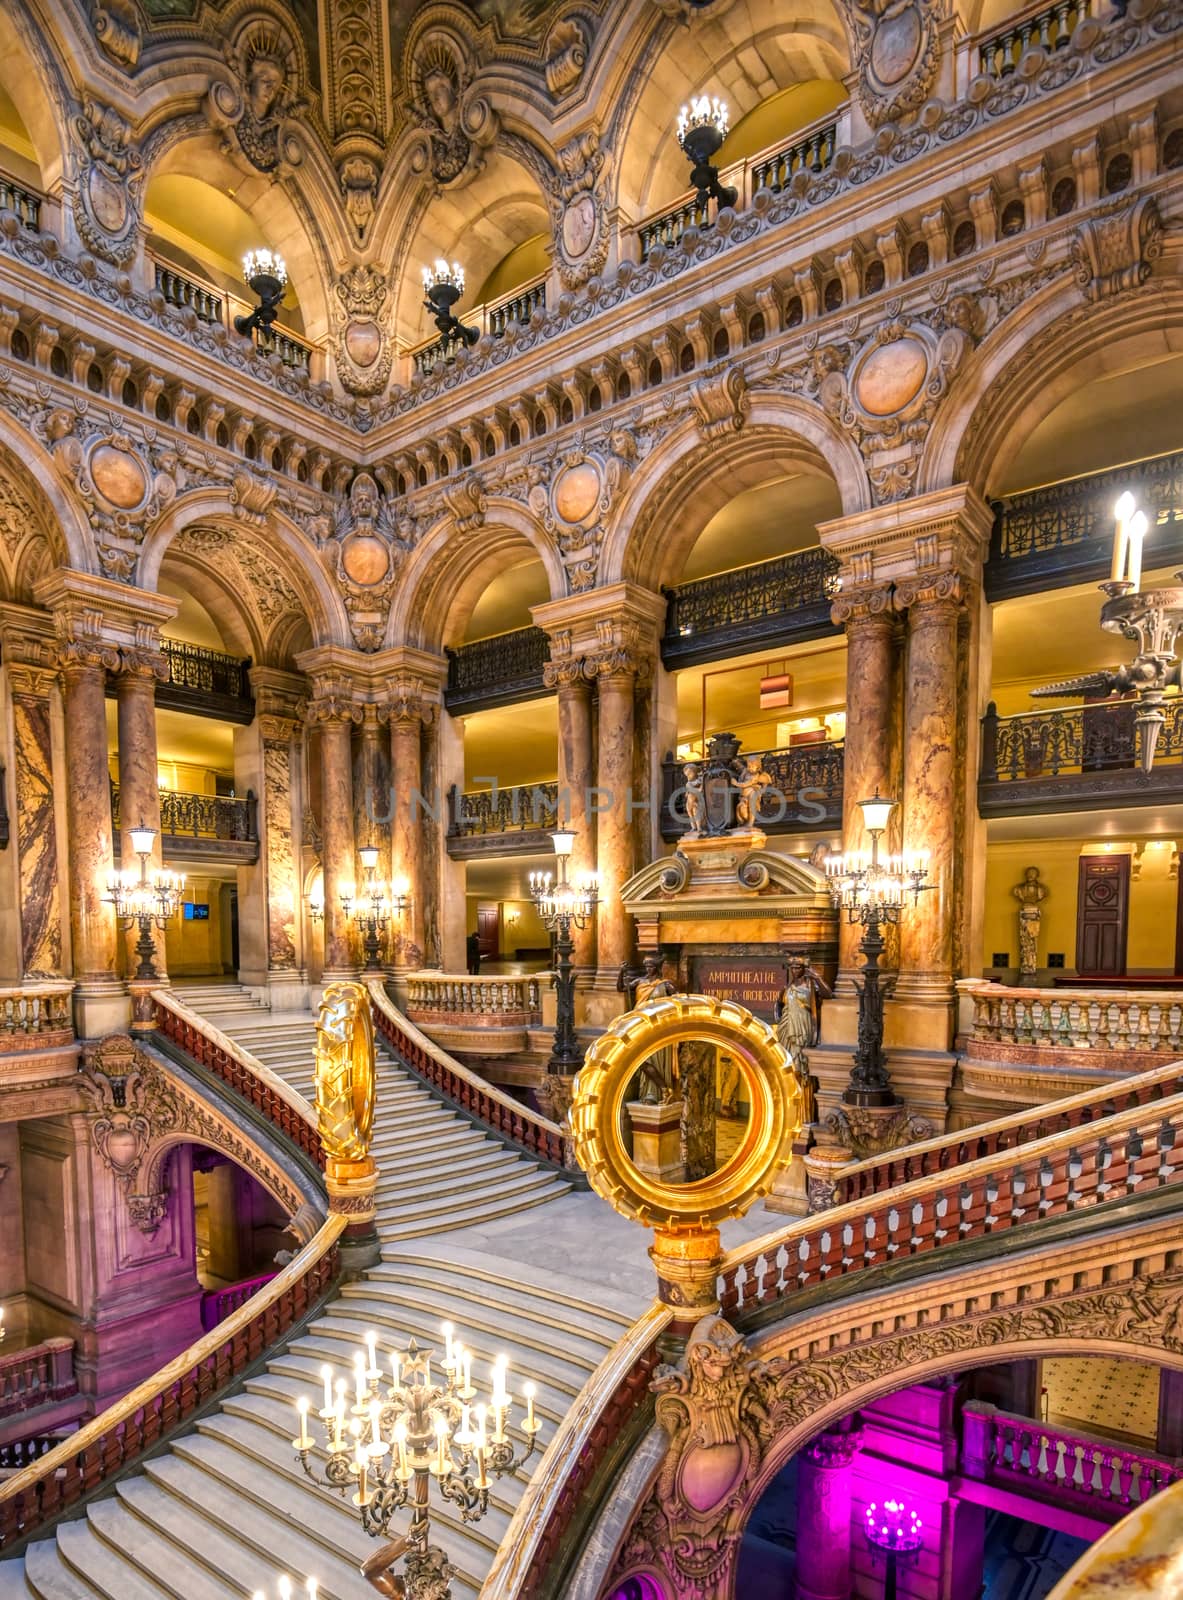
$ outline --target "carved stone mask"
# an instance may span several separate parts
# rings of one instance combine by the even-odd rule
[[[441,68],[433,68],[423,77],[424,90],[430,109],[445,133],[451,133],[455,125],[457,96],[453,79]]]
[[[246,87],[246,95],[252,116],[260,123],[266,122],[273,112],[285,82],[285,73],[279,62],[267,57],[260,57],[251,64]]]

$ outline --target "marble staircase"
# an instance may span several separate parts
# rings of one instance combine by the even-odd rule
[[[323,1600],[373,1600],[357,1565],[377,1547],[339,1497],[308,1482],[291,1447],[297,1397],[317,1394],[324,1361],[346,1370],[366,1329],[377,1329],[381,1345],[404,1345],[411,1336],[439,1347],[441,1320],[474,1352],[474,1373],[483,1383],[495,1355],[509,1355],[512,1387],[534,1380],[544,1448],[584,1382],[643,1307],[645,1295],[611,1278],[598,1286],[592,1251],[557,1246],[575,1224],[580,1234],[604,1212],[590,1195],[574,1195],[560,1176],[512,1152],[441,1103],[381,1043],[374,1151],[382,1174],[377,1199],[382,1258],[361,1280],[347,1285],[311,1326],[169,1448],[117,1482],[113,1492],[0,1568],[0,1600],[239,1600],[258,1589],[274,1597],[278,1572],[319,1578]],[[195,986],[185,986],[180,997],[310,1098],[315,1026],[311,1013],[274,1014],[255,1006],[224,1006],[221,992],[195,998]],[[452,1562],[454,1600],[474,1600],[529,1475],[528,1471],[495,1484],[487,1517],[469,1526],[433,1495],[432,1531]],[[548,1207],[555,1223],[531,1220],[538,1207]]]

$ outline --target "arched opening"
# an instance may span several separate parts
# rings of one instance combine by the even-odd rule
[[[42,174],[35,147],[27,126],[6,83],[0,79],[0,173],[15,180],[19,184],[26,184],[37,190],[42,189]]]

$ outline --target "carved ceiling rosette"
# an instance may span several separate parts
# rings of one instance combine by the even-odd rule
[[[335,323],[334,352],[339,376],[346,391],[355,395],[371,395],[383,391],[389,378],[393,354],[389,333],[389,322],[393,303],[386,276],[371,266],[356,265],[335,283],[334,319]]]
[[[438,188],[465,186],[484,168],[485,152],[497,137],[500,122],[490,102],[477,92],[475,81],[478,63],[467,41],[455,30],[436,23],[425,26],[408,44],[409,70],[404,77],[411,90],[411,114],[418,126],[409,149],[409,168],[417,177],[428,173]]]
[[[596,131],[589,131],[571,140],[557,152],[558,171],[546,181],[550,197],[556,253],[562,282],[567,289],[578,289],[605,266],[609,250],[608,202],[606,185],[607,157]]]
[[[342,594],[356,645],[363,651],[372,652],[380,648],[385,634],[391,601],[403,558],[413,547],[417,530],[414,524],[400,522],[390,502],[384,499],[372,474],[361,472],[354,478],[346,502],[340,506],[330,528],[327,519],[320,519],[318,541],[325,564]]]
[[[130,126],[116,111],[88,98],[73,120],[72,128],[76,149],[73,215],[79,235],[88,250],[117,266],[125,266],[135,253],[141,214],[143,170],[142,156],[133,143]]]
[[[877,503],[887,503],[910,495],[923,446],[937,408],[972,341],[955,308],[946,308],[930,323],[910,321],[893,314],[844,360],[825,361],[826,351],[818,351],[817,368],[828,367],[817,391],[823,408],[856,442],[867,465],[868,475]]]
[[[939,64],[938,0],[857,0],[848,0],[847,15],[857,43],[859,104],[872,129],[917,111],[930,95]]]
[[[304,157],[296,120],[306,104],[300,93],[300,56],[294,39],[271,15],[248,20],[222,48],[229,76],[212,83],[204,103],[209,122],[221,133],[223,151],[238,157],[260,172],[282,175],[299,165]]]

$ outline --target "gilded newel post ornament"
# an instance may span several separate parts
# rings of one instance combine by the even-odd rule
[[[368,994],[360,984],[340,981],[326,987],[318,1013],[315,1073],[315,1099],[319,1134],[325,1154],[326,1183],[331,1211],[350,1218],[342,1243],[376,1251],[374,1228],[377,1169],[370,1152],[376,1085],[373,1025]]]

